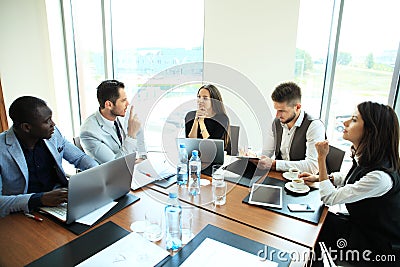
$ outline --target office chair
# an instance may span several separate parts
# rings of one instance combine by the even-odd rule
[[[329,152],[326,159],[327,170],[328,174],[333,172],[337,172],[340,171],[343,160],[345,153],[344,151],[340,149],[333,146],[329,145]]]
[[[231,155],[234,156],[238,155],[239,151],[238,146],[239,136],[240,126],[235,126],[231,125],[230,128],[230,133],[231,151]]]
[[[73,141],[75,146],[79,148],[80,150],[84,152],[84,150],[82,146],[81,147],[80,138],[78,135],[77,137],[73,137]]]

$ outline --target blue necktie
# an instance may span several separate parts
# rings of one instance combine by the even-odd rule
[[[118,138],[122,146],[122,137],[119,126],[117,120],[115,120],[114,122],[114,126],[115,125]]]

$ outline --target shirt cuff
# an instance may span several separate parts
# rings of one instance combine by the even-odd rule
[[[278,171],[288,171],[282,168],[286,167],[283,165],[285,165],[283,160],[275,160],[275,170]]]
[[[28,202],[28,206],[29,210],[33,210],[41,206],[42,206],[41,198],[43,195],[43,193],[34,193],[30,198]]]
[[[329,179],[323,180],[325,181],[320,182],[319,191],[320,189],[320,194],[323,196],[329,195],[331,192],[335,190],[335,186],[333,185]]]

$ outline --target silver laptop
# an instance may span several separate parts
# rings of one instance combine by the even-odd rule
[[[133,171],[136,157],[136,152],[84,171],[70,177],[68,188],[68,204],[61,205],[57,207],[43,207],[40,209],[46,212],[69,224],[98,209],[127,194],[130,190]]]
[[[216,164],[221,165],[224,163],[224,140],[216,139],[207,139],[185,138],[176,138],[177,148],[178,148],[180,144],[185,144],[188,155],[190,160],[190,158],[193,150],[198,150],[199,154],[202,164],[202,173],[209,175],[211,175],[211,166]]]

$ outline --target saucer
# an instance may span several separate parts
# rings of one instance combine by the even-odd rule
[[[292,181],[294,179],[299,177],[292,177],[290,172],[285,172],[281,175],[286,179]]]
[[[146,225],[145,221],[136,221],[134,222],[130,225],[130,229],[134,232],[141,233],[143,233]]]
[[[292,182],[288,182],[285,184],[285,188],[292,192],[297,193],[306,193],[310,191],[310,188],[306,185],[303,186],[303,188],[299,189],[293,187]]]

